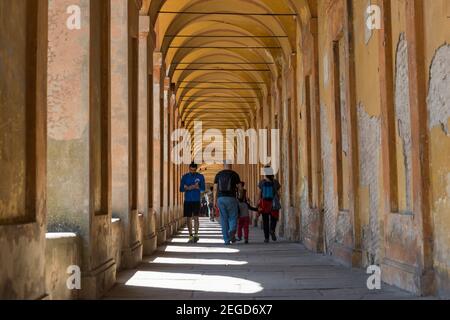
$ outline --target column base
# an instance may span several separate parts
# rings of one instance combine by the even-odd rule
[[[122,252],[122,255],[121,260],[123,269],[131,269],[135,268],[141,263],[143,254],[143,247],[142,243],[139,241],[127,248],[123,248],[121,252]]]
[[[166,231],[166,239],[170,239],[171,238],[173,233],[172,232],[172,224],[171,222],[167,222],[167,223],[164,227],[164,228]]]
[[[164,228],[163,228],[158,231],[157,240],[157,245],[159,246],[163,244],[167,241],[167,230]]]
[[[157,248],[157,237],[155,233],[153,233],[153,234],[145,238],[143,242],[143,255],[146,256],[152,255],[156,250]]]
[[[309,221],[307,226],[302,230],[303,236],[303,242],[306,248],[311,251],[317,253],[323,253],[323,210],[314,208],[315,209],[309,208]]]
[[[116,281],[116,265],[114,259],[110,259],[102,265],[93,270],[88,272],[82,273],[82,285],[80,295],[81,299],[88,300],[93,300],[101,298],[104,294],[112,288]]]
[[[172,236],[175,236],[178,232],[178,221],[176,220],[175,219],[172,223]]]
[[[433,272],[428,272],[428,274],[421,274],[418,268],[388,258],[384,258],[381,267],[381,273],[383,282],[397,287],[412,293],[418,296],[423,295],[433,295],[434,293],[433,283],[434,277]]]
[[[185,219],[183,218],[179,218],[178,223],[178,229],[176,230],[181,231],[185,228],[186,224]]]
[[[334,257],[337,261],[345,266],[350,267],[360,268],[361,267],[362,257],[362,251],[354,248],[347,247],[339,243],[334,243],[333,248],[333,253]]]

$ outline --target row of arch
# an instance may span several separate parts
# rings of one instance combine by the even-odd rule
[[[184,127],[193,132],[194,121],[203,121],[204,131],[214,127],[222,131],[226,128],[247,129],[256,127],[256,120],[259,112],[271,107],[271,94],[280,96],[281,90],[275,84],[283,71],[295,59],[298,25],[308,21],[315,10],[316,2],[286,0],[280,1],[246,1],[238,0],[226,1],[214,0],[210,1],[148,1],[144,3],[141,12],[150,16],[150,20],[156,28],[156,49],[162,53],[166,68],[167,75],[175,86],[177,107]],[[193,150],[195,154],[201,150]]]

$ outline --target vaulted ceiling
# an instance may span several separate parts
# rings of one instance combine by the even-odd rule
[[[163,55],[167,69],[167,74],[175,85],[177,106],[185,128],[193,131],[194,121],[202,121],[204,131],[212,128],[221,130],[230,129],[247,129],[254,125],[258,109],[267,108],[270,103],[267,99],[274,82],[280,75],[282,68],[296,52],[297,33],[302,22],[310,19],[308,0],[144,0],[142,13],[150,15],[150,19],[154,24],[157,37],[157,48]]]

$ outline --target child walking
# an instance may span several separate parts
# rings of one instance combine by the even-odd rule
[[[244,196],[239,197],[239,209],[238,232],[238,241],[242,241],[242,236],[244,232],[245,245],[249,243],[249,233],[250,217],[249,210],[253,211],[258,212],[258,209],[253,207],[250,205],[246,196],[244,192]]]

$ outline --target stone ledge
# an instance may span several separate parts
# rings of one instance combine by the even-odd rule
[[[79,290],[69,290],[66,283],[70,275],[67,272],[68,267],[73,265],[77,266],[81,266],[81,239],[74,233],[46,233],[46,240],[45,260],[46,264],[46,286],[48,291],[48,295],[47,299],[52,300],[61,300],[59,299],[69,300],[78,299],[79,295]]]
[[[74,233],[55,233],[51,232],[53,233],[46,233],[46,240],[50,241],[55,240],[64,240],[78,238],[78,236]]]

